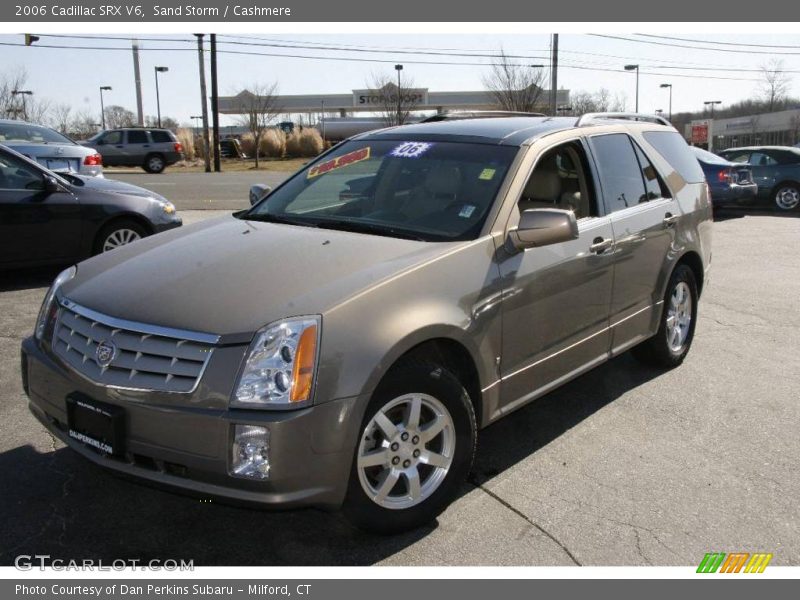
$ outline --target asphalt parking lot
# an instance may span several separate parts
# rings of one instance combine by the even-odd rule
[[[18,554],[48,554],[54,558],[194,559],[196,565],[575,565],[696,565],[707,551],[758,551],[774,553],[773,565],[800,563],[800,311],[800,218],[765,214],[730,213],[716,222],[712,278],[703,296],[693,349],[683,366],[668,373],[641,367],[626,353],[481,432],[473,472],[459,499],[431,527],[396,537],[376,537],[356,531],[338,514],[314,510],[271,512],[206,503],[117,478],[57,443],[27,411],[18,371],[20,341],[31,332],[42,296],[57,269],[0,274],[0,513],[6,518],[0,532],[0,564],[9,565]],[[216,211],[185,211],[186,222],[221,214]],[[229,197],[230,209],[246,205],[246,191],[241,200]]]

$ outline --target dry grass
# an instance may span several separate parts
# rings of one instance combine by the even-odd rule
[[[194,160],[196,156],[194,133],[193,129],[187,128],[178,128],[176,134],[178,140],[183,147],[184,153],[187,160]]]
[[[324,143],[318,130],[311,128],[304,128],[301,130],[296,130],[287,137],[286,144],[286,155],[294,157],[314,157],[320,154],[324,148]]]

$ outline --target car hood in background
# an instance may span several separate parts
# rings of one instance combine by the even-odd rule
[[[462,242],[429,243],[365,234],[242,220],[228,216],[160,234],[93,258],[80,264],[75,278],[63,286],[62,293],[72,301],[110,316],[138,322],[223,335],[250,334],[267,324],[287,317],[324,313],[342,302],[399,273],[443,254]]]
[[[75,186],[82,189],[89,189],[104,192],[123,194],[129,196],[135,196],[147,198],[154,198],[160,200],[166,200],[163,196],[150,190],[131,184],[116,180],[105,178],[88,177],[73,173],[70,176],[79,180],[83,184]]]

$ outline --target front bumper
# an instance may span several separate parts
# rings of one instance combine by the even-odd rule
[[[29,397],[29,409],[48,430],[65,444],[95,463],[119,473],[202,496],[284,508],[304,506],[338,507],[344,499],[362,410],[367,398],[357,397],[330,401],[303,409],[287,411],[220,409],[196,406],[189,398],[182,404],[148,402],[146,394],[99,386],[78,376],[31,338],[23,341],[21,353],[23,386]],[[125,451],[121,457],[108,457],[68,435],[66,396],[76,392],[92,399],[122,407],[124,411]],[[229,475],[234,424],[265,426],[270,430],[270,477],[265,480],[241,479]]]
[[[181,216],[174,215],[170,221],[154,222],[153,225],[154,233],[158,233],[181,227],[183,223]]]

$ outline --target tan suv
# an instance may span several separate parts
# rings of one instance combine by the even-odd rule
[[[411,528],[431,520],[451,502],[470,469],[479,429],[627,349],[646,362],[671,368],[680,364],[691,347],[698,303],[710,263],[711,209],[702,169],[679,134],[664,121],[638,115],[614,114],[567,118],[521,117],[451,120],[387,129],[354,137],[316,159],[246,211],[150,237],[86,261],[62,273],[47,294],[33,335],[22,343],[22,376],[32,411],[52,433],[93,462],[130,475],[203,494],[277,506],[342,506],[354,523],[383,533]]]

